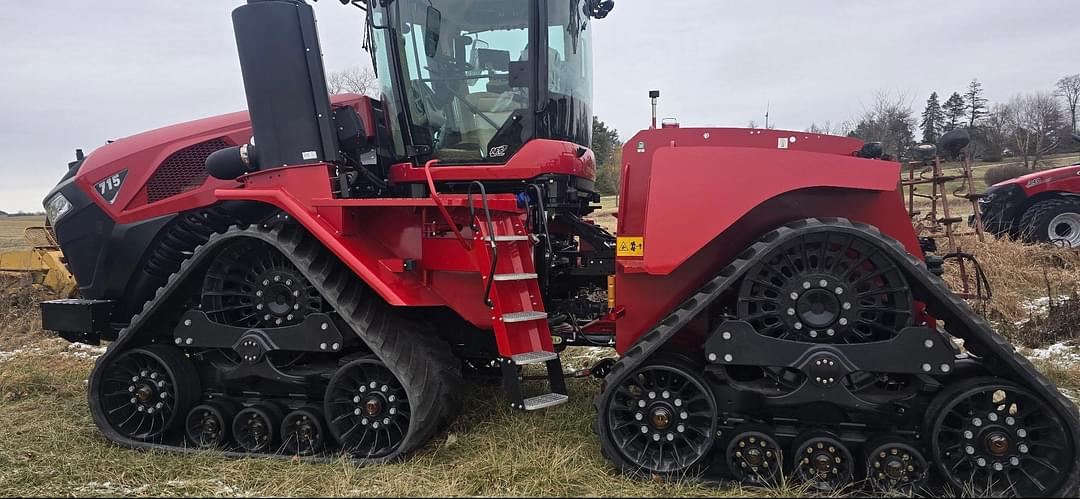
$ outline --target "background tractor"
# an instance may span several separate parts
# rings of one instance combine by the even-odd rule
[[[249,111],[181,124],[119,140],[90,153],[45,199],[57,239],[85,299],[42,303],[44,327],[74,341],[112,342],[89,378],[88,399],[93,420],[109,440],[131,448],[330,458],[344,452],[365,465],[409,455],[454,419],[463,398],[463,378],[482,371],[500,373],[509,406],[531,412],[566,402],[568,393],[559,353],[566,346],[614,346],[622,358],[604,369],[595,426],[605,457],[626,474],[671,476],[702,475],[767,486],[787,475],[820,491],[838,491],[858,482],[882,491],[972,490],[976,493],[1031,496],[1076,494],[1079,424],[1075,406],[928,270],[897,187],[898,163],[858,155],[860,140],[799,132],[664,126],[641,131],[625,146],[617,236],[583,219],[596,208],[595,161],[592,151],[592,23],[610,14],[614,2],[594,0],[391,0],[351,3],[367,10],[367,43],[381,79],[382,97],[328,96],[313,10],[301,0],[251,0],[232,13]],[[546,372],[546,390],[524,381],[530,365]]]

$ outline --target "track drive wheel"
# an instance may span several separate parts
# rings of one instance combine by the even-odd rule
[[[817,491],[830,493],[840,491],[849,485],[852,479],[855,462],[849,449],[835,436],[826,432],[811,432],[797,440],[792,452],[795,478],[801,483],[806,484]]]
[[[290,455],[307,456],[321,452],[326,447],[327,432],[320,409],[313,407],[305,407],[288,413],[282,423],[281,432],[284,448]]]
[[[686,472],[703,463],[713,447],[715,438],[717,409],[712,393],[693,362],[681,357],[665,355],[649,361],[623,380],[619,385],[610,387],[602,401],[598,429],[605,454],[625,472],[645,474],[673,474]]]
[[[182,423],[190,407],[196,404],[200,395],[199,377],[192,363],[177,348],[161,345],[151,345],[124,352],[102,367],[102,376],[97,397],[106,420],[112,428],[124,437],[144,441],[154,440]]]
[[[262,403],[242,410],[235,416],[232,427],[232,431],[237,444],[246,451],[252,453],[268,453],[274,451],[274,444],[278,437],[278,429],[283,416],[283,411],[279,406],[273,403]]]
[[[392,454],[404,440],[410,430],[410,419],[411,407],[404,388],[386,366],[372,356],[350,362],[336,372],[328,385],[324,402],[325,412],[330,432],[343,448],[358,458],[377,459]]]
[[[977,496],[1040,497],[1059,495],[1075,464],[1074,445],[1063,421],[1042,399],[1027,389],[999,378],[974,378],[952,385],[938,395],[927,410],[927,427],[932,460],[954,491],[971,491]]]
[[[745,485],[770,487],[777,485],[782,475],[782,453],[778,444],[768,429],[754,425],[744,425],[735,429],[726,449],[725,456],[729,471],[734,479]]]
[[[187,415],[185,426],[186,436],[189,442],[199,448],[224,448],[228,440],[230,427],[236,413],[236,409],[231,403],[215,400],[206,402],[195,407]]]

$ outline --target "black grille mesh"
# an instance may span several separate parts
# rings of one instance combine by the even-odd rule
[[[228,147],[227,143],[221,139],[213,139],[183,149],[168,157],[158,168],[147,183],[147,191],[148,203],[153,203],[199,187],[205,182],[209,175],[205,167],[205,162],[208,156],[218,150]]]

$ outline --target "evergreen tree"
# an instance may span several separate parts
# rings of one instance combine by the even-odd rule
[[[922,120],[920,124],[923,131],[923,135],[922,139],[924,143],[936,144],[941,135],[945,119],[944,112],[939,102],[939,98],[937,93],[933,92],[927,101],[927,105],[922,115]]]
[[[619,149],[622,147],[617,130],[611,129],[602,121],[594,116],[593,128],[592,147],[596,160],[597,172],[596,188],[602,195],[613,195],[618,193],[619,182],[621,175],[621,157]]]
[[[966,112],[966,107],[964,99],[959,93],[954,92],[944,104],[944,112],[945,118],[942,131],[948,132],[960,127],[961,121],[964,117]]]
[[[970,83],[967,91],[965,95],[965,113],[968,120],[968,128],[973,129],[978,125],[980,120],[988,114],[987,101],[983,96],[984,91],[981,84],[977,79],[973,79]]]

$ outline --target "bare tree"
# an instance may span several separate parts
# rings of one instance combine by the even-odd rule
[[[1054,95],[1046,92],[1039,93],[1015,96],[1005,105],[999,107],[993,121],[1000,124],[1011,144],[1015,153],[1022,157],[1025,167],[1034,169],[1043,156],[1058,146],[1058,131],[1065,126],[1063,113]]]
[[[864,110],[863,114],[857,121],[851,134],[865,141],[876,141],[882,143],[885,154],[897,158],[906,153],[914,144],[914,131],[916,122],[909,98],[902,94],[894,95],[884,91],[880,91],[875,94],[874,102]]]
[[[809,133],[813,133],[825,135],[836,135],[840,134],[840,127],[832,125],[832,122],[827,120],[820,125],[816,123],[812,123],[805,131]]]
[[[330,94],[333,95],[345,93],[354,93],[363,95],[374,96],[378,90],[379,87],[377,78],[371,70],[359,67],[352,67],[343,70],[331,72],[327,74],[327,86]]]
[[[750,120],[748,123],[747,128],[752,129],[757,129],[758,127],[755,121],[754,120]]]
[[[1064,99],[1071,118],[1070,124],[1072,132],[1077,132],[1077,114],[1078,102],[1080,102],[1080,74],[1074,74],[1062,78],[1056,83],[1057,95]]]

